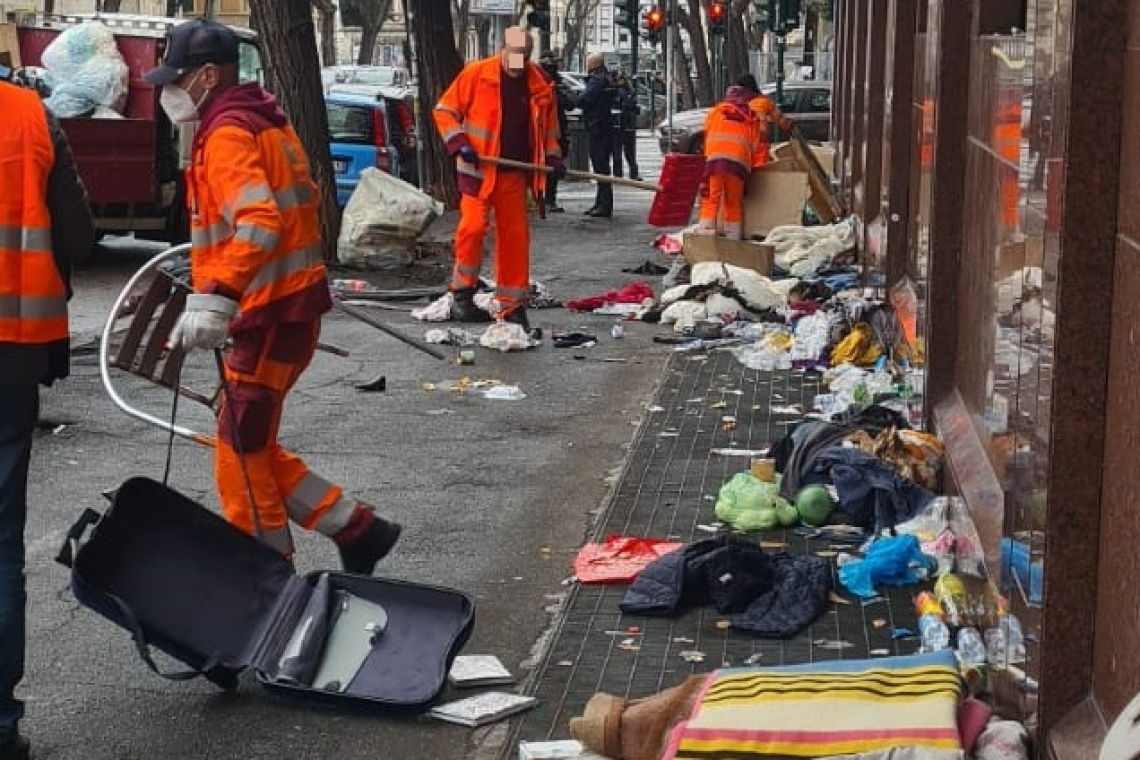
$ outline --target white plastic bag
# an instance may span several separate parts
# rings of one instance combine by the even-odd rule
[[[117,46],[112,32],[101,22],[91,21],[64,30],[45,48],[40,59],[47,73],[46,80],[53,92],[44,104],[59,118],[70,118],[89,115],[99,107],[121,113],[124,107],[129,84],[129,69]]]
[[[414,186],[373,167],[362,170],[360,181],[344,210],[337,250],[338,260],[344,264],[365,264],[378,257],[408,254],[415,241],[431,222],[443,212],[443,205]]]
[[[522,326],[514,323],[504,322],[498,322],[488,327],[480,338],[480,345],[486,348],[495,349],[503,352],[520,351],[539,345],[537,341],[533,340]]]

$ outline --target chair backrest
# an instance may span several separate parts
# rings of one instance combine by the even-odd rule
[[[161,269],[155,272],[145,290],[130,299],[117,316],[117,321],[127,321],[113,355],[111,365],[126,372],[158,384],[214,409],[220,392],[217,387],[208,395],[183,386],[180,380],[185,351],[180,347],[171,347],[169,343],[171,333],[184,309],[190,289],[185,281]]]

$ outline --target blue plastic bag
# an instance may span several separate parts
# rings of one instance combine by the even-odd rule
[[[915,584],[927,578],[932,566],[932,559],[922,553],[917,538],[911,534],[891,537],[881,537],[872,543],[864,559],[850,562],[839,567],[839,578],[844,587],[857,596],[867,598],[877,596],[876,585],[901,586]]]

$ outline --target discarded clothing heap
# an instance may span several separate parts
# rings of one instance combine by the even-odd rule
[[[572,311],[590,312],[610,304],[641,304],[647,299],[652,301],[655,297],[652,287],[643,282],[633,282],[618,290],[610,290],[602,294],[564,301],[565,308]]]
[[[775,266],[797,278],[812,277],[823,271],[830,269],[844,260],[844,254],[855,251],[857,243],[857,234],[854,218],[836,224],[807,227],[793,225],[776,227],[764,238],[764,243],[775,247],[774,260]]]
[[[627,614],[672,616],[693,605],[713,604],[720,613],[730,615],[732,629],[756,636],[770,638],[789,638],[811,623],[826,608],[831,576],[828,561],[814,556],[793,556],[785,552],[768,553],[752,541],[732,536],[723,536],[693,543],[684,549],[667,555],[646,567],[637,577],[624,596],[619,608]]]
[[[800,424],[771,448],[770,455],[775,461],[776,470],[781,472],[780,493],[786,500],[793,501],[803,486],[813,484],[833,484],[837,490],[839,511],[846,515],[852,525],[877,532],[888,529],[913,517],[935,497],[933,493],[899,474],[891,465],[875,456],[843,443],[849,436],[860,433],[876,437],[887,430],[909,429],[909,423],[897,412],[879,404],[865,408],[845,422],[810,421]]]

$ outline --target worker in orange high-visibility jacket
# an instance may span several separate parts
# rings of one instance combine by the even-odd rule
[[[758,94],[749,101],[749,106],[761,123],[760,137],[761,144],[754,157],[754,168],[758,168],[770,162],[771,158],[770,147],[772,125],[778,125],[784,134],[790,133],[793,128],[794,124],[777,106],[773,99],[761,93],[756,78],[751,74],[744,74],[735,83]]]
[[[318,213],[320,199],[301,142],[274,99],[255,83],[238,84],[239,39],[229,27],[200,19],[175,27],[167,43],[165,64],[147,74],[147,80],[162,87],[160,102],[173,123],[199,122],[187,176],[187,195],[191,215],[193,292],[172,335],[172,342],[186,349],[222,347],[230,339],[225,358],[226,389],[218,415],[215,474],[225,518],[290,557],[294,550],[288,520],[331,537],[337,544],[345,571],[370,574],[397,541],[401,526],[378,517],[369,506],[346,495],[340,487],[311,472],[302,460],[277,443],[284,399],[315,354],[322,314],[332,305],[323,261]]]
[[[722,234],[731,239],[741,240],[743,227],[743,196],[758,151],[766,145],[760,134],[762,125],[748,105],[757,93],[753,90],[735,84],[727,90],[725,99],[712,108],[705,122],[705,179],[699,213],[698,232]]]
[[[44,108],[37,93],[0,81],[0,112],[4,113],[4,127],[0,131],[0,759],[24,760],[29,757],[29,742],[18,732],[24,704],[14,694],[24,672],[26,599],[24,532],[27,514],[27,485],[33,437],[39,409],[39,388],[69,375],[68,301],[71,261],[88,257],[94,243],[94,230],[84,188],[77,175],[65,135]]]
[[[542,216],[546,216],[543,204],[546,172],[504,168],[484,159],[501,158],[550,167],[558,178],[563,177],[556,95],[552,81],[529,59],[533,45],[531,36],[517,26],[506,29],[504,46],[498,54],[466,65],[442,96],[432,112],[448,151],[457,161],[457,182],[461,193],[460,218],[455,237],[455,262],[450,285],[454,299],[452,317],[465,322],[489,321],[492,316],[475,305],[489,217],[493,211],[496,230],[494,253],[497,317],[529,328],[525,305],[529,290],[529,234],[526,191],[530,190]]]

